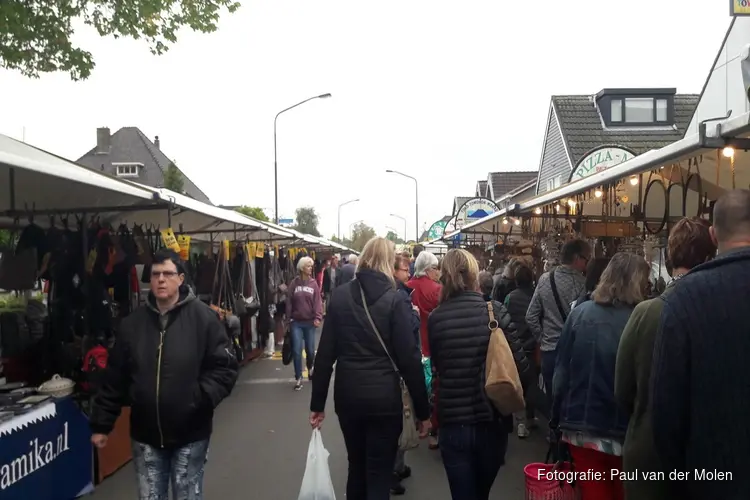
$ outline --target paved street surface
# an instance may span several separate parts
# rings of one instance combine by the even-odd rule
[[[307,451],[311,431],[308,423],[310,388],[306,385],[300,393],[292,390],[293,368],[283,365],[279,359],[257,361],[243,369],[233,393],[217,410],[205,479],[205,499],[210,500],[296,500],[304,471]],[[491,495],[491,499],[520,500],[524,498],[523,465],[544,459],[547,444],[538,430],[531,438],[522,441],[511,434],[505,466],[501,469]],[[426,444],[407,454],[407,462],[413,469],[412,478],[403,481],[408,493],[400,498],[426,500],[450,500],[448,485],[438,451],[427,450]],[[344,442],[334,414],[331,389],[323,432],[324,443],[330,453],[329,463],[337,498],[345,498],[347,463]],[[92,498],[98,500],[133,500],[137,498],[134,472],[130,464],[100,484]]]

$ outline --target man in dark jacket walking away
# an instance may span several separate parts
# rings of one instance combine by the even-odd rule
[[[518,338],[523,346],[524,352],[530,364],[532,374],[524,380],[524,396],[526,404],[525,410],[516,414],[517,426],[517,434],[519,438],[525,438],[530,435],[530,431],[537,427],[537,421],[535,417],[535,409],[534,400],[537,393],[541,394],[537,387],[538,383],[538,368],[535,354],[537,343],[526,322],[526,314],[534,292],[533,281],[533,272],[526,265],[521,265],[516,268],[514,276],[515,287],[505,298],[505,305],[512,321],[516,326]]]
[[[202,500],[203,472],[211,433],[214,408],[230,394],[237,378],[237,364],[228,336],[216,313],[197,299],[184,284],[184,269],[178,255],[170,250],[160,250],[154,257],[151,269],[151,290],[147,304],[137,309],[121,323],[115,344],[110,353],[105,382],[93,401],[90,423],[93,443],[97,448],[104,448],[122,407],[129,404],[131,408],[130,422],[134,465],[138,476],[139,498],[166,500],[171,481],[174,499]]]
[[[750,294],[750,190],[733,190],[723,195],[715,204],[711,234],[718,247],[718,257],[693,269],[675,284],[664,305],[656,338],[651,379],[652,415],[654,444],[665,471],[677,471],[689,474],[686,481],[673,481],[668,485],[674,490],[668,498],[737,500],[750,498],[750,434],[747,423],[750,419],[750,378],[747,373],[750,356],[750,324],[747,311]]]
[[[336,274],[335,281],[336,279],[335,286],[337,287],[350,281],[354,279],[357,265],[358,261],[358,257],[352,253],[348,258],[348,260],[346,264],[342,266],[340,270]]]

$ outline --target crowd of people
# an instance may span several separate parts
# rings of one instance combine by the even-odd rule
[[[750,463],[750,435],[746,422],[750,415],[750,382],[746,368],[750,352],[750,327],[743,307],[750,293],[750,190],[733,190],[716,201],[711,222],[688,217],[673,225],[667,244],[667,259],[671,280],[663,292],[655,296],[649,283],[650,267],[642,256],[623,252],[597,259],[585,240],[569,240],[562,248],[560,265],[537,278],[525,260],[515,258],[495,274],[480,271],[477,260],[467,251],[453,248],[441,259],[417,246],[413,256],[396,253],[393,243],[377,236],[366,244],[360,256],[339,267],[337,256],[318,274],[307,256],[297,260],[298,277],[290,283],[287,309],[293,342],[295,389],[302,389],[302,352],[304,348],[312,387],[309,420],[313,428],[321,427],[335,364],[334,403],[347,451],[349,464],[346,497],[355,500],[383,500],[406,491],[401,482],[410,475],[404,425],[413,416],[415,429],[440,453],[453,500],[486,500],[502,465],[515,418],[517,437],[524,438],[538,425],[533,401],[527,396],[525,410],[513,415],[501,414],[485,394],[485,368],[493,322],[501,328],[526,397],[542,378],[548,399],[551,448],[568,449],[582,499],[750,499],[750,476],[742,473]],[[141,498],[166,499],[170,481],[176,498],[202,499],[202,478],[215,407],[231,393],[237,377],[237,363],[219,318],[184,285],[184,269],[176,253],[162,250],[153,259],[149,302],[125,319],[110,355],[105,382],[94,400],[90,419],[94,446],[104,447],[124,404],[131,406],[131,436]],[[315,330],[323,326],[316,355]]]

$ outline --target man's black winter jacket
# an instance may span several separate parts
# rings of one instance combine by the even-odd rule
[[[483,373],[490,336],[487,303],[479,292],[465,292],[441,303],[430,315],[428,321],[428,331],[432,364],[438,375],[438,420],[441,425],[448,424],[471,425],[495,420],[498,416],[485,394]],[[530,367],[507,310],[499,302],[493,302],[495,316],[509,343],[522,381],[530,372]]]
[[[107,434],[112,430],[123,406],[131,405],[131,436],[135,441],[161,448],[174,448],[209,438],[212,430],[213,412],[217,405],[230,394],[237,378],[237,362],[224,327],[215,312],[196,298],[183,286],[179,303],[163,317],[159,312],[151,295],[147,305],[137,309],[121,323],[115,345],[110,352],[106,380],[94,400],[90,421],[91,432]]]

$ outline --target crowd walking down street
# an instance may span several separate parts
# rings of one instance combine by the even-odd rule
[[[747,465],[745,449],[750,443],[740,427],[732,430],[732,439],[710,425],[716,412],[745,411],[736,396],[748,391],[741,371],[750,352],[739,302],[750,293],[747,264],[750,245],[750,190],[734,190],[717,200],[711,221],[686,217],[672,226],[666,249],[671,280],[660,294],[649,287],[650,268],[642,256],[625,252],[598,258],[585,240],[571,239],[562,246],[559,265],[535,279],[523,258],[512,261],[494,277],[466,250],[452,249],[441,259],[418,247],[415,255],[396,252],[392,242],[376,236],[367,243],[357,261],[340,266],[337,255],[326,265],[327,287],[318,286],[311,257],[301,256],[295,262],[297,275],[287,286],[286,310],[290,351],[286,364],[272,357],[260,360],[240,374],[215,311],[194,300],[178,256],[170,251],[157,252],[151,269],[152,291],[149,302],[125,321],[110,359],[107,381],[95,399],[91,422],[93,445],[103,449],[123,402],[130,398],[134,474],[123,472],[96,493],[102,498],[117,500],[127,490],[147,500],[166,500],[170,484],[175,500],[258,497],[269,498],[384,500],[392,496],[462,500],[519,499],[544,482],[566,500],[580,494],[581,500],[692,498],[748,499],[750,483],[738,473]],[[567,483],[528,473],[529,468],[569,467],[588,472]],[[549,428],[539,431],[534,396],[540,378],[547,394]],[[726,481],[706,480],[698,473],[684,482],[667,480],[671,471],[721,471]],[[125,484],[121,492],[103,496],[110,484]],[[633,480],[645,472],[652,480]]]

